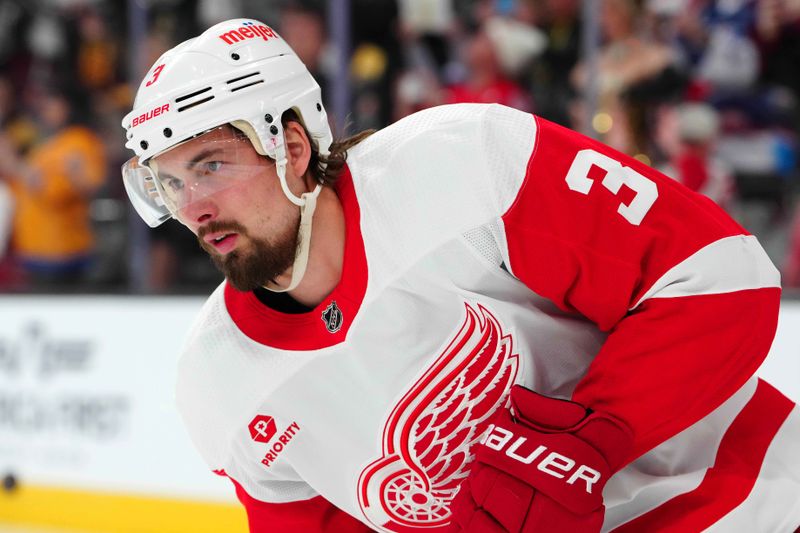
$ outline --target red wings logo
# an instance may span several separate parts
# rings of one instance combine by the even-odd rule
[[[382,457],[371,463],[360,475],[358,490],[359,502],[363,513],[374,526],[384,531],[401,532],[425,528],[432,531],[444,530],[450,519],[449,505],[467,474],[473,455],[470,451],[486,431],[492,414],[505,403],[518,370],[518,355],[513,353],[512,338],[503,332],[497,319],[486,309],[478,304],[477,310],[466,303],[466,319],[460,330],[434,363],[403,397],[391,413],[384,427]]]

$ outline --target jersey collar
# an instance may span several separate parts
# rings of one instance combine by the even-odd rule
[[[367,285],[367,266],[363,240],[360,228],[360,211],[349,168],[345,167],[335,186],[336,192],[341,202],[345,219],[345,247],[341,279],[330,295],[308,313],[290,314],[277,311],[260,302],[253,292],[240,292],[226,281],[224,292],[225,304],[230,316],[240,331],[258,343],[278,349],[291,350],[312,350],[326,348],[343,342],[351,325],[361,306]]]

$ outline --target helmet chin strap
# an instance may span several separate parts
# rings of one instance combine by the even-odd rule
[[[301,217],[298,233],[298,244],[295,255],[290,283],[285,289],[269,282],[263,287],[273,292],[287,292],[296,288],[303,278],[306,271],[310,247],[313,215],[315,211],[317,198],[322,188],[322,184],[317,184],[313,191],[304,193],[298,198],[288,188],[285,175],[287,162],[285,152],[280,154],[281,158],[276,163],[276,168],[281,187],[284,193],[289,200],[300,208]]]

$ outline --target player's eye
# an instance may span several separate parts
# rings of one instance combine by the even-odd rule
[[[215,172],[219,171],[222,167],[224,162],[220,161],[209,161],[204,164],[205,168],[207,172]]]

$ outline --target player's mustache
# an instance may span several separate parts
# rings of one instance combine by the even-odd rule
[[[233,221],[221,221],[215,220],[198,229],[197,238],[201,245],[205,244],[203,239],[207,234],[211,233],[226,232],[235,233],[246,236],[247,232],[243,226],[237,222]]]

